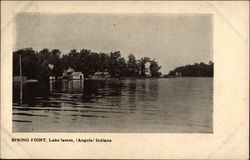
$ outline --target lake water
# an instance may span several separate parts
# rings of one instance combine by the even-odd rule
[[[55,81],[48,84],[28,83],[23,86],[23,102],[21,106],[19,103],[19,85],[13,83],[13,132],[81,132],[104,133],[198,133],[213,133],[213,78],[170,78],[168,79],[123,80],[117,81],[92,81],[88,80],[82,81],[78,80],[70,81]]]

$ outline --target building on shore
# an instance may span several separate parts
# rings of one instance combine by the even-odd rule
[[[97,79],[95,80],[100,79],[105,79],[103,80],[108,79],[112,78],[111,77],[110,73],[108,72],[96,72],[94,73],[96,74],[92,75],[92,79]]]
[[[176,72],[175,76],[176,74],[176,77],[182,77],[182,73],[180,72]]]
[[[70,67],[66,70],[65,70],[63,74],[59,79],[63,79],[74,80],[80,80],[84,79],[84,74],[81,72],[74,72],[76,71],[72,68]]]
[[[84,79],[84,76],[82,72],[72,72],[70,76],[71,76],[71,79],[76,80],[80,80]]]
[[[50,75],[49,80],[56,80],[55,76],[51,76]]]

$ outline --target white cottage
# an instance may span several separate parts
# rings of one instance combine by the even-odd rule
[[[80,80],[84,79],[84,76],[82,72],[72,72],[71,75],[71,79],[76,80]]]

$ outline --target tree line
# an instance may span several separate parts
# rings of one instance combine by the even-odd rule
[[[206,64],[202,62],[198,63],[194,63],[193,65],[187,65],[178,67],[173,70],[169,72],[169,74],[164,77],[168,77],[174,76],[191,77],[213,77],[214,73],[214,64],[211,60],[208,64]]]
[[[127,61],[123,56],[122,58],[120,51],[118,51],[107,53],[100,53],[92,52],[91,50],[83,49],[79,51],[75,49],[71,50],[68,54],[62,54],[59,49],[54,49],[50,50],[46,48],[40,51],[36,51],[31,48],[24,48],[13,52],[13,76],[20,76],[19,65],[19,59],[21,55],[22,75],[27,77],[29,79],[48,80],[49,76],[54,76],[57,78],[61,76],[65,70],[66,70],[70,67],[74,69],[75,71],[79,71],[83,73],[85,77],[89,77],[98,71],[103,72],[105,71],[110,73],[111,77],[122,78],[130,77],[131,78],[160,77],[161,73],[160,71],[161,67],[156,60],[149,57],[144,57],[137,59],[132,53],[128,55]],[[146,64],[149,64],[149,67],[146,67]],[[52,68],[48,66],[53,66]]]

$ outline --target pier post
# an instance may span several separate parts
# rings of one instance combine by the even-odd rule
[[[20,75],[20,105],[22,105],[22,83],[23,85],[22,78],[22,70],[21,57],[21,53],[20,53],[19,57],[19,61]]]

